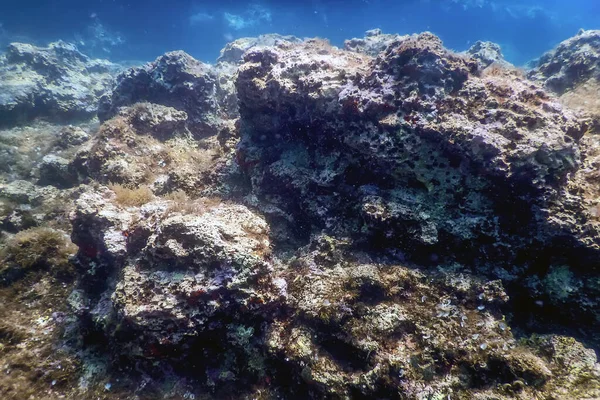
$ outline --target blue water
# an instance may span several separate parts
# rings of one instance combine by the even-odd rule
[[[341,45],[344,39],[363,36],[365,29],[380,28],[389,33],[413,33],[428,30],[440,36],[448,47],[457,50],[464,50],[477,40],[490,40],[500,44],[507,59],[519,65],[539,56],[563,40],[576,34],[579,29],[600,29],[600,0],[344,0],[262,1],[255,2],[228,0],[209,1],[189,0],[0,0],[0,46],[12,41],[23,41],[42,44],[59,39],[76,42],[83,51],[97,57],[105,57],[114,60],[150,60],[169,50],[182,49],[204,61],[213,62],[224,44],[236,38],[274,32],[312,37],[316,36],[328,38],[336,45]]]

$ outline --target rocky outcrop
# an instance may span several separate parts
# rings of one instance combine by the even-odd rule
[[[113,77],[120,67],[105,60],[92,60],[78,51],[75,46],[62,42],[55,42],[44,48],[22,43],[12,43],[0,58],[0,124],[4,126],[27,122],[34,118],[41,117],[62,122],[95,117],[97,111],[99,98],[113,85]]]
[[[529,303],[533,310],[568,324],[574,314],[590,322],[588,333],[598,328],[598,319],[587,303],[596,304],[597,289],[589,279],[597,272],[598,226],[575,191],[566,193],[569,177],[580,168],[581,157],[578,143],[587,128],[570,111],[514,70],[498,68],[481,71],[476,60],[446,51],[437,37],[426,33],[392,43],[377,58],[341,51],[315,40],[296,45],[248,51],[236,82],[240,104],[242,140],[238,152],[238,162],[251,181],[257,205],[277,221],[289,221],[299,235],[322,229],[340,236],[354,238],[355,243],[393,253],[425,265],[448,265],[456,263],[490,277],[504,278],[511,295]],[[551,291],[540,290],[532,280],[530,289],[523,289],[522,277],[534,275],[543,281],[552,280],[552,270],[566,261],[574,284],[583,289],[570,291],[565,301],[554,299]],[[546,305],[540,309],[535,306],[536,300]]]
[[[215,173],[227,163],[227,158],[222,157],[220,146],[215,136],[200,140],[191,137],[188,114],[171,107],[149,103],[138,103],[131,107],[122,107],[115,117],[105,122],[99,129],[97,136],[80,149],[70,164],[69,169],[84,179],[92,179],[105,183],[117,183],[132,186],[148,185],[157,193],[162,194],[179,190],[197,194],[212,185],[219,185]]]
[[[134,67],[120,74],[117,78],[117,84],[112,93],[102,98],[99,114],[100,120],[106,120],[116,115],[121,107],[132,105],[139,102],[150,102],[174,108],[187,114],[187,123],[192,133],[199,137],[205,137],[217,134],[221,126],[221,119],[227,118],[217,99],[217,92],[219,88],[219,75],[214,68],[195,59],[183,51],[176,51],[165,54],[153,62],[138,68]]]
[[[52,186],[39,186],[24,180],[15,180],[9,183],[0,183],[0,230],[14,233],[52,221],[54,225],[63,228],[71,225],[66,217],[66,210],[77,190],[67,191],[62,191]]]
[[[578,35],[562,42],[553,50],[545,54],[537,61],[537,65],[528,74],[530,79],[540,82],[550,91],[558,95],[561,103],[572,109],[591,117],[595,126],[593,131],[600,132],[600,99],[597,94],[600,89],[600,31],[596,30],[585,31],[581,30]]]
[[[600,30],[589,30],[587,31],[581,30],[578,35],[562,42],[553,50],[547,53],[540,58],[536,66],[529,74],[529,78],[542,82],[546,88],[560,95],[591,79],[597,80],[600,79]]]
[[[373,29],[366,32],[364,38],[353,38],[344,42],[344,49],[350,51],[361,53],[375,57],[385,50],[389,44],[409,37],[408,35],[402,36],[395,34],[384,34],[381,29]]]
[[[200,200],[183,204],[172,201],[154,201],[139,207],[123,208],[109,189],[84,194],[77,202],[73,216],[73,241],[80,246],[80,261],[84,276],[82,296],[88,296],[89,312],[82,310],[106,336],[114,348],[115,355],[127,353],[129,358],[143,362],[150,360],[183,363],[175,368],[187,373],[186,368],[200,369],[215,383],[236,380],[245,381],[265,372],[259,369],[262,355],[257,348],[258,337],[265,328],[262,324],[282,311],[279,302],[285,292],[278,286],[270,258],[270,247],[267,222],[243,206]],[[247,375],[233,373],[253,361]],[[94,264],[94,270],[84,271]]]
[[[510,63],[506,62],[502,53],[501,48],[499,45],[492,42],[482,41],[478,41],[467,50],[466,54],[476,59],[480,64],[480,68],[483,69],[493,64],[502,67],[509,67]]]
[[[267,34],[256,37],[250,37],[237,39],[229,43],[221,50],[220,55],[217,59],[218,64],[226,63],[235,64],[241,64],[243,61],[243,56],[245,52],[252,48],[261,47],[268,47],[280,45],[284,43],[300,43],[302,40],[294,36],[289,35],[287,36],[276,34]]]
[[[290,317],[275,322],[266,339],[266,344],[270,355],[280,360],[279,376],[291,379],[315,397],[336,398],[366,398],[419,399],[424,392],[433,398],[444,398],[451,394],[459,398],[484,398],[521,396],[528,399],[555,392],[567,398],[579,387],[578,397],[597,396],[600,392],[595,354],[570,338],[555,336],[542,336],[519,342],[513,335],[509,323],[501,313],[508,299],[500,280],[484,281],[471,275],[447,271],[440,273],[424,272],[400,265],[375,263],[366,256],[348,253],[350,242],[326,236],[313,238],[310,245],[298,252],[288,273],[289,302],[294,313]],[[564,362],[571,357],[585,371],[580,376],[589,376],[590,387],[571,383],[574,369],[565,372]],[[299,397],[311,397],[306,394],[295,394]]]
[[[0,257],[8,265],[0,298],[21,293],[34,323],[4,312],[0,330],[0,349],[6,369],[31,370],[22,381],[33,382],[28,389],[5,389],[1,382],[17,382],[13,372],[0,381],[0,394],[42,393],[65,398],[340,398],[435,399],[456,398],[600,398],[600,370],[594,350],[600,325],[598,273],[600,206],[596,145],[591,124],[501,59],[498,46],[480,42],[464,55],[448,51],[434,34],[399,36],[373,31],[339,49],[322,40],[299,40],[272,35],[230,43],[215,66],[200,63],[183,52],[168,53],[149,65],[122,73],[115,89],[103,99],[102,125],[57,126],[40,124],[3,131],[0,155],[10,167],[0,177]],[[46,355],[51,344],[69,353],[21,361],[24,352]],[[39,339],[46,331],[27,328],[33,323],[56,331],[52,341]],[[64,232],[69,232],[78,249],[74,258]],[[27,246],[38,248],[32,257],[21,257]]]
[[[365,254],[351,252],[352,242],[323,235],[317,236],[283,266],[271,254],[268,223],[244,206],[198,200],[183,207],[170,201],[154,200],[140,207],[123,208],[109,189],[102,188],[82,195],[72,216],[74,242],[80,246],[79,262],[83,279],[78,296],[81,306],[77,312],[105,336],[113,359],[123,363],[125,358],[146,370],[173,370],[182,376],[195,376],[218,397],[233,391],[241,398],[265,391],[277,393],[285,398],[356,397],[419,398],[420,393],[494,396],[518,394],[528,398],[556,392],[567,393],[582,378],[587,384],[579,389],[581,395],[594,396],[599,393],[599,375],[594,353],[570,338],[555,336],[534,337],[528,342],[516,340],[502,311],[508,299],[500,281],[487,281],[457,272],[430,273],[395,264],[379,263]],[[565,370],[564,362],[572,362],[579,367]]]

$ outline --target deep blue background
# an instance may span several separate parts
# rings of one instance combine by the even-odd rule
[[[278,1],[266,0],[253,2],[229,0],[210,1],[194,0],[0,0],[0,46],[12,40],[27,41],[42,44],[59,39],[72,41],[77,37],[83,50],[96,56],[120,60],[150,60],[169,50],[182,49],[205,61],[214,61],[220,49],[229,39],[272,32],[302,36],[318,36],[330,39],[335,45],[341,45],[344,39],[363,36],[365,30],[378,27],[389,33],[411,33],[429,30],[440,36],[448,47],[458,50],[464,50],[477,40],[490,40],[501,44],[506,57],[514,63],[521,64],[539,56],[563,40],[577,33],[579,28],[600,29],[600,0],[327,0]],[[253,25],[237,30],[228,23],[224,13],[241,16],[249,21],[253,5],[258,5],[270,13],[270,19],[264,16]],[[100,24],[105,28],[103,41],[89,26]],[[111,44],[118,36],[126,42],[119,44]],[[205,13],[194,22],[191,16]]]

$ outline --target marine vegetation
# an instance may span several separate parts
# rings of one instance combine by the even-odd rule
[[[19,232],[9,239],[6,242],[0,251],[0,257],[3,266],[0,270],[0,275],[4,280],[8,279],[7,275],[9,271],[16,268],[19,274],[28,272],[35,269],[45,269],[55,274],[63,274],[73,273],[69,258],[74,255],[77,249],[64,232],[54,229],[46,227],[34,227]]]

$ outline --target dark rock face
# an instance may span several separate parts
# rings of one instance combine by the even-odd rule
[[[283,213],[305,232],[322,229],[363,242],[368,248],[396,249],[417,263],[437,265],[456,262],[490,276],[522,277],[524,272],[546,276],[549,266],[562,263],[565,257],[579,255],[569,268],[583,283],[597,267],[595,259],[600,241],[596,222],[589,217],[582,199],[576,200],[564,193],[570,176],[581,164],[579,141],[587,128],[536,85],[510,70],[479,71],[476,60],[446,51],[437,37],[427,33],[394,42],[375,59],[330,48],[320,42],[310,41],[298,45],[250,51],[241,65],[236,83],[240,105],[242,138],[237,159],[251,180],[257,201]],[[570,313],[579,313],[597,330],[598,321],[584,304],[594,299],[594,285],[568,296],[570,305],[563,309],[566,322]],[[532,287],[528,302],[542,295]]]
[[[209,136],[218,133],[221,110],[216,98],[218,86],[218,75],[212,67],[197,60],[182,51],[176,51],[165,54],[155,61],[139,68],[132,68],[120,74],[117,78],[117,84],[113,92],[102,99],[99,114],[101,120],[109,119],[117,113],[120,107],[133,105],[138,102],[149,102],[168,106],[187,113],[188,117],[188,123],[193,133],[198,136]]]
[[[536,66],[528,74],[529,78],[539,82],[544,85],[546,89],[558,95],[562,104],[591,118],[594,126],[590,131],[600,131],[600,98],[597,94],[600,90],[600,31],[596,30],[585,31],[581,30],[578,35],[562,42],[553,50],[542,56],[538,61]],[[596,147],[598,141],[592,136],[588,136],[585,141],[590,141],[589,146]]]
[[[578,35],[564,41],[557,46],[557,48],[547,53],[540,58],[537,65],[529,74],[530,78],[541,82],[550,90],[560,95],[582,83],[592,78],[597,80],[600,79],[600,30],[592,30],[582,31]]]
[[[0,58],[0,125],[10,125],[26,122],[37,117],[42,117],[63,122],[75,119],[88,119],[95,116],[100,96],[111,88],[114,76],[119,69],[116,65],[104,60],[93,60],[82,54],[72,45],[63,42],[51,43],[47,48],[36,47],[28,44],[16,43],[9,45],[7,51]]]
[[[78,181],[78,176],[70,165],[69,160],[53,154],[49,154],[43,158],[39,166],[39,170],[40,178],[38,183],[42,185],[52,185],[61,188],[73,187]]]

